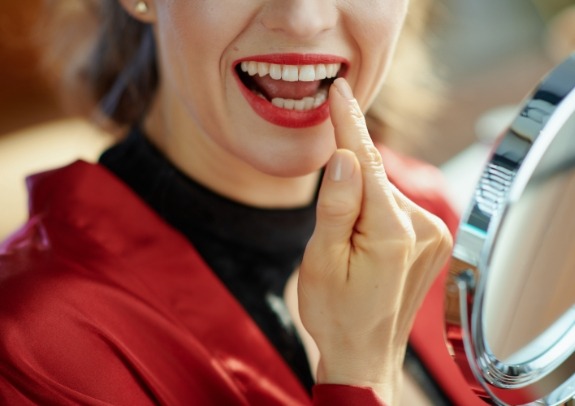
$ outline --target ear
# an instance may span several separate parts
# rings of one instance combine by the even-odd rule
[[[125,11],[135,19],[143,23],[148,24],[154,23],[156,20],[156,15],[155,4],[154,0],[118,0],[121,5]]]

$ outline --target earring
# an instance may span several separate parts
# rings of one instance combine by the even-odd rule
[[[136,3],[135,7],[135,11],[139,14],[145,14],[147,13],[149,9],[147,4],[145,1],[141,0],[140,0]]]

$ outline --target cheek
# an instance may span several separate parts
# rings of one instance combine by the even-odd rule
[[[159,54],[161,74],[167,89],[178,97],[196,119],[205,116],[204,109],[212,112],[221,110],[222,82],[226,72],[222,57],[226,49],[236,36],[239,29],[240,14],[236,10],[238,2],[229,0],[214,1],[196,0],[174,0],[162,2],[158,10],[158,17],[156,27],[156,37],[159,43]],[[233,19],[229,17],[235,12],[238,18]],[[217,110],[213,103],[220,103]]]
[[[361,65],[355,91],[361,106],[366,109],[377,94],[387,72],[407,11],[408,2],[403,0],[374,0],[372,1],[360,1],[354,2],[354,7],[350,11],[350,18],[348,24],[349,33],[354,37],[354,41],[358,46],[361,57]]]
[[[158,11],[158,26],[165,30],[173,31],[172,37],[184,48],[192,47],[196,49],[220,51],[240,33],[242,26],[248,17],[250,12],[247,6],[241,7],[243,2],[235,0],[173,0],[162,4]]]
[[[163,65],[165,70],[179,69],[184,73],[189,72],[206,65],[213,66],[214,62],[215,52],[221,45],[226,34],[216,27],[221,27],[221,23],[213,8],[208,7],[208,2],[195,0],[189,1],[177,0],[167,4],[158,10],[157,32],[160,43],[159,49],[163,52],[165,60]]]

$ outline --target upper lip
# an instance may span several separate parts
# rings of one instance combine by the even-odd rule
[[[321,54],[309,54],[287,53],[283,53],[281,54],[271,54],[255,55],[241,58],[233,62],[233,68],[235,71],[240,63],[245,62],[261,62],[282,65],[296,65],[301,66],[308,65],[331,64],[341,64],[341,67],[337,75],[339,77],[344,76],[347,71],[350,62],[345,58],[337,55]]]
[[[286,53],[284,54],[273,54],[255,55],[241,58],[234,62],[234,67],[243,61],[265,62],[278,64],[293,65],[311,65],[318,64],[341,63],[344,65],[350,65],[346,58],[334,55],[322,54],[308,54]]]

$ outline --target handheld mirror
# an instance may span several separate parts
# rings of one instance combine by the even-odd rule
[[[499,138],[477,184],[471,203],[462,218],[455,243],[446,289],[446,336],[449,350],[474,391],[488,403],[502,405],[547,405],[574,404],[575,390],[575,53],[550,73],[524,101],[519,113],[510,126]]]

